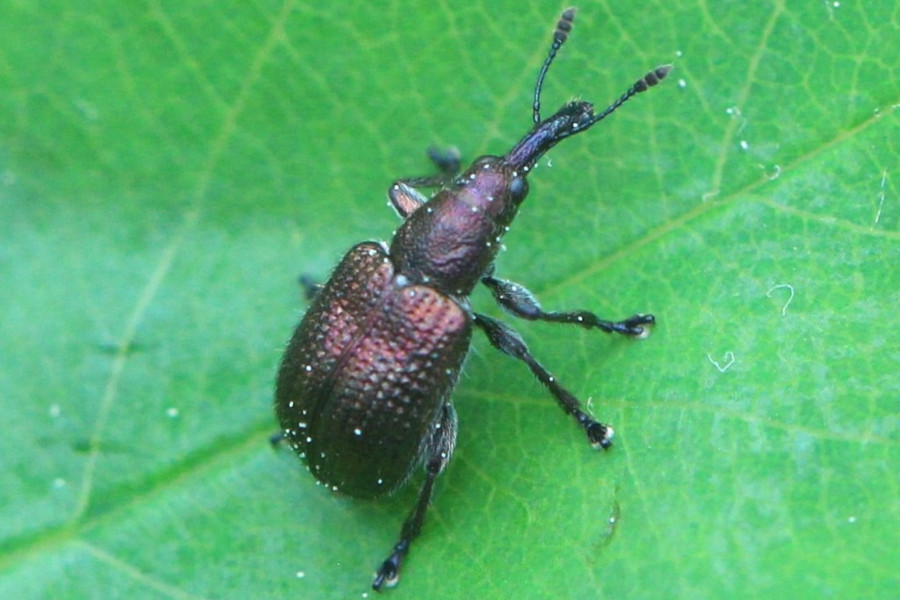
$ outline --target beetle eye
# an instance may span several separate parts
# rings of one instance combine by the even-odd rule
[[[528,185],[524,177],[518,176],[512,178],[509,184],[509,190],[512,200],[518,204],[520,202],[524,199],[528,191]]]

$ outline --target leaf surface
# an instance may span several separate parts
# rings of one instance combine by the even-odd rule
[[[582,5],[574,32],[546,79],[544,112],[575,96],[604,105],[655,64],[674,62],[670,80],[635,99],[602,125],[553,149],[530,179],[531,192],[497,262],[498,275],[524,283],[550,309],[587,308],[612,319],[652,311],[660,322],[649,339],[633,342],[557,325],[516,323],[535,355],[618,434],[612,451],[597,454],[524,368],[477,338],[454,399],[461,420],[458,446],[393,598],[889,598],[900,585],[896,524],[900,521],[900,345],[897,341],[900,249],[900,100],[895,39],[900,10],[894,3],[678,2],[659,6]],[[398,222],[383,202],[393,178],[428,173],[425,147],[457,145],[465,157],[504,152],[529,129],[533,80],[546,52],[558,8],[500,1],[459,6],[353,3],[341,11],[310,2],[95,3],[5,2],[0,11],[0,339],[4,344],[0,404],[10,423],[0,441],[0,598],[371,598],[370,574],[388,552],[417,493],[414,485],[387,501],[371,503],[336,497],[317,485],[288,450],[270,448],[272,382],[282,347],[303,310],[296,276],[324,279],[345,250],[362,239],[387,239]],[[500,314],[483,291],[472,297],[477,310]]]

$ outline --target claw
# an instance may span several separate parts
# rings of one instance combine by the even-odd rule
[[[388,559],[384,561],[376,573],[372,586],[374,590],[379,591],[384,584],[388,587],[393,587],[399,582],[399,566],[403,555],[399,552],[395,551]]]
[[[586,428],[588,439],[592,446],[597,449],[609,449],[612,445],[612,439],[614,435],[614,430],[609,426],[595,421]]]
[[[655,325],[655,317],[651,314],[637,314],[621,322],[626,329],[625,334],[639,339],[646,338],[650,332],[650,326]]]

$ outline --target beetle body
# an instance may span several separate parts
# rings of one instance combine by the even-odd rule
[[[446,465],[456,444],[456,415],[450,397],[469,347],[474,327],[482,330],[495,348],[524,362],[565,411],[574,417],[594,446],[605,448],[611,445],[612,429],[588,416],[577,399],[532,357],[521,337],[504,323],[472,310],[467,298],[479,282],[486,285],[503,308],[519,318],[567,323],[640,338],[654,319],[651,315],[637,315],[622,321],[606,321],[587,311],[546,312],[525,287],[493,277],[493,263],[503,237],[528,192],[527,177],[539,158],[559,141],[593,126],[635,95],[654,85],[670,71],[668,65],[649,72],[608,108],[595,115],[591,102],[571,101],[546,120],[540,118],[540,89],[549,65],[571,29],[575,9],[567,9],[557,25],[550,52],[539,75],[535,93],[532,130],[504,156],[482,156],[460,175],[452,158],[433,156],[446,173],[434,177],[399,180],[389,190],[390,201],[404,219],[389,246],[375,242],[359,243],[347,253],[324,286],[316,294],[287,347],[277,376],[275,408],[284,436],[319,481],[333,489],[356,497],[371,498],[390,493],[406,482],[418,465],[425,464],[426,477],[417,503],[404,524],[397,544],[378,570],[373,588],[396,582],[401,562],[421,528],[436,478]],[[414,186],[440,187],[438,192],[428,200]]]
[[[368,498],[390,493],[404,483],[429,449],[431,433],[455,383],[471,338],[472,325],[469,313],[449,297],[429,287],[413,284],[397,271],[382,244],[362,243],[349,250],[327,284],[318,292],[287,349],[279,375],[277,413],[291,446],[302,455],[313,474],[324,484],[352,496]]]

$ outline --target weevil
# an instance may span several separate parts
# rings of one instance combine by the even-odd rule
[[[284,437],[319,481],[334,490],[358,498],[373,498],[393,493],[423,464],[426,475],[417,501],[402,526],[398,541],[376,572],[372,588],[395,584],[412,542],[420,533],[436,480],[449,462],[456,443],[457,415],[450,398],[469,348],[473,330],[480,329],[496,349],[525,363],[567,414],[575,418],[594,447],[609,448],[614,430],[590,416],[575,397],[533,357],[520,335],[503,322],[473,310],[468,298],[479,281],[487,287],[500,306],[515,317],[569,324],[640,338],[655,321],[651,314],[638,314],[621,321],[607,321],[588,311],[546,312],[533,294],[521,285],[495,277],[493,264],[504,236],[528,192],[527,178],[541,156],[562,140],[585,131],[614,112],[629,99],[659,83],[672,70],[669,64],[652,69],[604,111],[595,114],[591,102],[572,100],[547,119],[541,118],[541,93],[545,75],[572,28],[576,9],[563,11],[535,85],[532,130],[503,156],[482,156],[460,175],[458,153],[432,153],[441,173],[428,177],[400,179],[388,189],[390,202],[404,220],[390,243],[364,242],[353,247],[318,291],[288,344],[277,375],[275,409]],[[430,199],[418,191],[420,187],[439,189]]]

